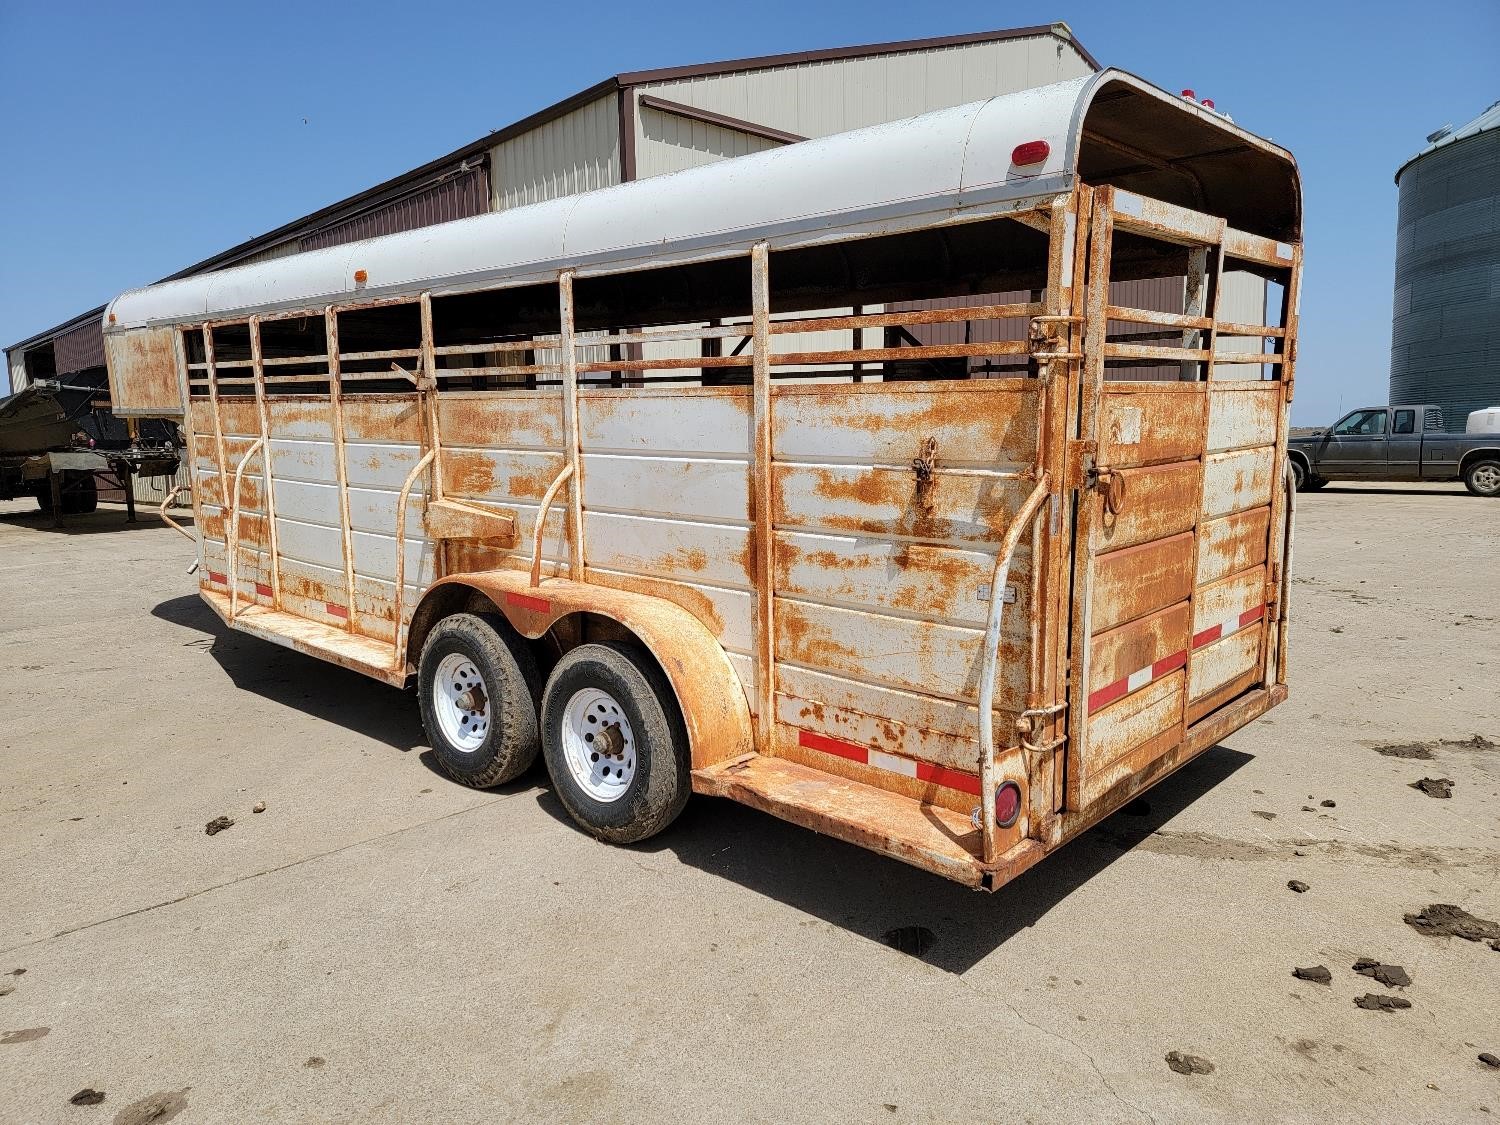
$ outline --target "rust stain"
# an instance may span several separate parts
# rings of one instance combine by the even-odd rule
[[[716,637],[723,638],[724,624],[711,598],[696,588],[662,579],[656,579],[596,571],[591,568],[587,572],[587,580],[592,583],[626,591],[660,598],[673,602],[693,615]]]

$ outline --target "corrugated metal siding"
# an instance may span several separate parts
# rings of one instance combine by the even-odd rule
[[[14,393],[24,388],[29,381],[26,375],[24,356],[24,351],[18,349],[8,354],[9,384],[9,393]]]
[[[641,133],[647,142],[651,142],[651,175],[673,172],[729,158],[780,147],[782,143],[704,122],[692,120],[650,107],[642,107],[639,112]]]
[[[56,373],[60,376],[105,364],[102,323],[102,316],[84,323],[66,333],[55,338],[53,344]]]
[[[1075,49],[1049,35],[864,58],[837,60],[664,82],[640,88],[682,103],[805,136],[819,137],[1089,74],[1093,69]],[[637,121],[637,177],[678,170],[684,157],[667,141],[644,132],[646,112]]]
[[[491,166],[493,170],[493,210],[502,210],[608,186],[621,182],[617,100],[614,95],[606,95],[523,135],[501,143],[491,150]]]
[[[488,169],[482,164],[451,176],[423,190],[391,202],[381,207],[301,237],[301,249],[308,250],[338,245],[376,236],[395,233],[481,214],[489,211],[490,193]]]
[[[234,262],[235,266],[254,264],[300,253],[303,248],[300,242],[296,237],[266,248]]]
[[[1470,412],[1500,403],[1500,129],[1493,129],[1437,148],[1407,165],[1400,175],[1390,394],[1392,403],[1431,402],[1442,406],[1448,428],[1461,431]]]

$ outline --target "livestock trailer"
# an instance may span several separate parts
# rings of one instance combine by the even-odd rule
[[[190,450],[200,595],[230,627],[416,691],[436,759],[458,782],[502,785],[544,757],[558,797],[584,829],[611,842],[639,841],[665,828],[694,792],[725,796],[971,885],[994,888],[1285,697],[1292,497],[1284,470],[1301,261],[1299,180],[1291,155],[1208,110],[1114,69],[1092,76],[613,188],[149,287],[119,296],[105,314],[111,389],[119,413],[182,417]],[[1221,294],[1249,278],[1265,315],[1233,316]]]

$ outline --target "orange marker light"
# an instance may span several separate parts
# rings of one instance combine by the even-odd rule
[[[367,282],[368,278],[367,270],[359,269],[354,272],[354,279],[356,284],[363,284]]]

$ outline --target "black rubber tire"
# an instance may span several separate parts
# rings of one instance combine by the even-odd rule
[[[1306,491],[1317,491],[1326,487],[1331,483],[1329,479],[1320,477],[1313,476],[1306,482]]]
[[[64,474],[63,485],[62,509],[64,514],[88,514],[97,510],[98,500],[97,479],[93,473],[67,469]]]
[[[1294,489],[1299,492],[1307,490],[1308,473],[1299,459],[1293,457],[1290,462],[1293,477]]]
[[[688,741],[675,694],[663,674],[641,647],[604,641],[578,646],[564,655],[553,670],[543,696],[541,714],[543,756],[557,796],[574,820],[588,833],[606,842],[626,844],[642,841],[661,832],[682,812],[690,794]],[[614,801],[601,802],[588,795],[573,777],[565,761],[562,727],[568,702],[580,689],[597,688],[612,696],[626,716],[634,736],[637,769],[626,791]]]
[[[1487,478],[1500,479],[1500,461],[1486,457],[1475,461],[1466,468],[1464,475],[1464,483],[1467,490],[1473,495],[1487,497],[1500,496],[1500,485],[1490,486],[1479,481],[1482,469],[1487,471],[1483,474]]]
[[[494,787],[516,779],[534,764],[540,747],[537,707],[541,681],[531,649],[501,616],[460,613],[442,619],[433,628],[424,643],[418,667],[418,691],[422,720],[439,767],[457,782],[475,788]],[[473,752],[464,752],[448,741],[437,719],[432,702],[435,674],[442,658],[454,652],[462,653],[475,664],[492,708],[491,724],[485,741]]]

